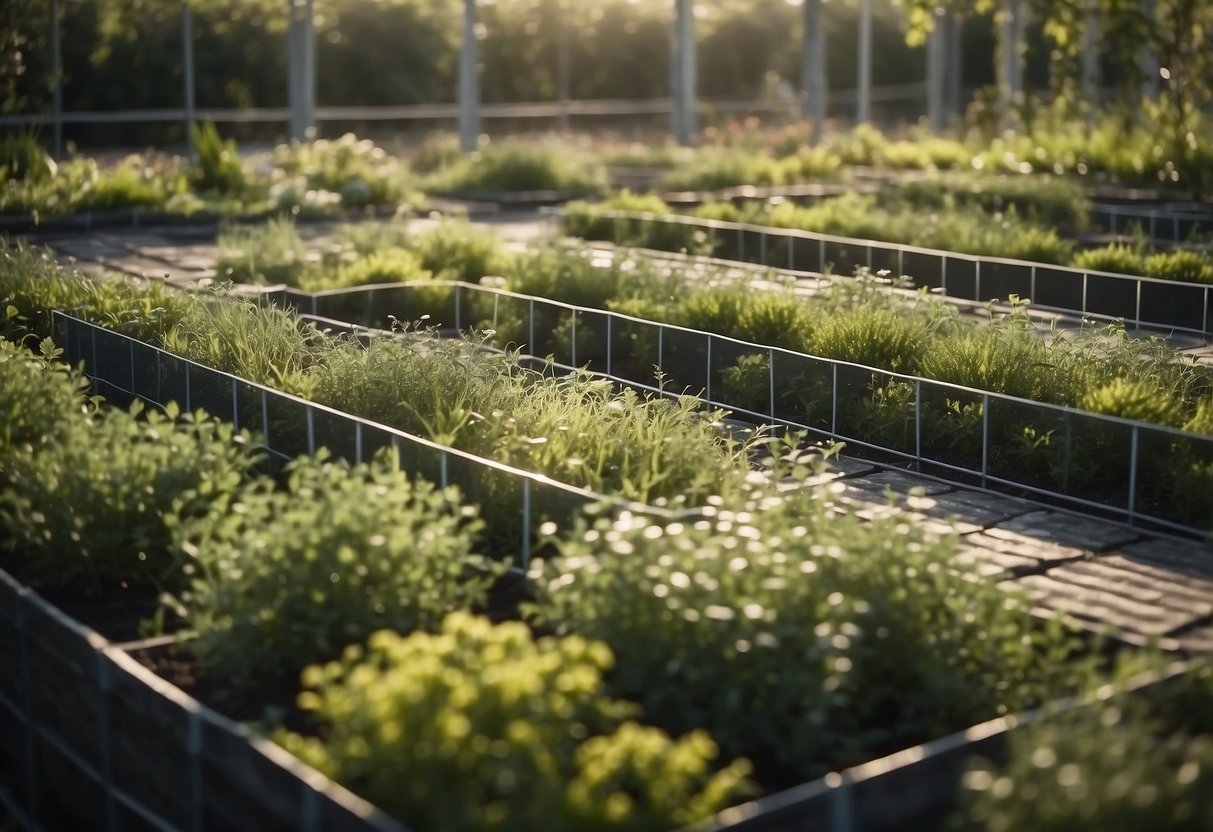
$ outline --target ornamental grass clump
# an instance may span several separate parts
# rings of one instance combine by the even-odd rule
[[[731,439],[692,398],[645,397],[580,372],[556,379],[542,372],[522,369],[512,356],[478,353],[469,345],[415,334],[402,339],[375,339],[367,348],[351,341],[338,343],[312,373],[312,397],[330,406],[426,436],[440,443],[548,475],[563,482],[637,500],[700,503],[730,485],[746,452],[745,443]]]
[[[1213,257],[1197,251],[1178,249],[1173,251],[1156,253],[1146,258],[1144,265],[1145,275],[1161,279],[1213,284]]]
[[[1108,383],[1085,390],[1078,402],[1079,408],[1086,411],[1163,426],[1180,427],[1184,424],[1184,414],[1179,402],[1172,396],[1172,391],[1164,388],[1155,380],[1144,380],[1132,381],[1122,378],[1116,378]]]
[[[696,255],[709,255],[717,245],[702,229],[674,222],[649,222],[642,220],[613,219],[602,215],[608,211],[622,211],[653,214],[659,217],[674,213],[660,197],[633,193],[626,189],[600,202],[573,201],[567,204],[561,215],[561,228],[566,235],[587,240],[608,240],[618,245],[650,248]]]
[[[781,158],[776,158],[765,151],[741,147],[707,147],[698,150],[691,161],[683,164],[661,178],[655,186],[658,191],[711,191],[737,186],[776,186],[807,181],[837,178],[841,162],[838,156],[823,148],[805,148],[794,154]]]
[[[291,217],[282,216],[271,219],[261,225],[230,225],[221,230],[217,240],[218,252],[215,264],[215,271],[219,278],[238,283],[299,285],[303,275],[310,266],[307,249]]]
[[[1079,269],[1130,275],[1145,275],[1145,257],[1140,247],[1126,245],[1122,243],[1114,243],[1103,247],[1083,250],[1075,254],[1072,265]]]
[[[105,327],[136,337],[157,339],[181,320],[190,307],[190,299],[155,282],[143,288],[125,280],[100,281],[89,279],[73,269],[60,265],[50,250],[11,241],[0,235],[0,337],[13,341],[21,341],[27,338],[37,341],[54,336],[51,311],[58,309],[71,311]]]
[[[433,276],[432,272],[423,267],[421,259],[410,250],[399,247],[389,247],[366,254],[334,270],[325,270],[306,273],[299,281],[300,288],[306,291],[319,291],[368,285],[430,280]]]
[[[615,661],[606,645],[576,636],[535,638],[522,623],[498,624],[463,613],[451,613],[436,634],[377,632],[365,646],[349,647],[339,661],[305,670],[299,704],[324,724],[320,739],[280,731],[277,738],[288,750],[414,828],[451,830],[669,830],[710,816],[746,793],[749,764],[738,760],[716,770],[717,747],[705,732],[695,731],[676,739],[657,729],[634,723],[637,708],[609,697],[604,682]]]
[[[305,394],[309,388],[308,370],[320,360],[326,343],[314,327],[298,318],[294,313],[270,306],[237,299],[218,291],[210,295],[189,298],[189,309],[173,327],[165,331],[158,344],[166,350],[213,369],[239,376],[246,380],[277,387],[291,393]]]
[[[384,451],[369,463],[350,468],[323,453],[289,462],[281,486],[263,477],[216,496],[203,514],[177,508],[168,519],[175,545],[188,559],[189,586],[179,596],[181,611],[199,635],[195,652],[208,671],[237,683],[268,675],[291,676],[310,663],[334,659],[346,645],[361,642],[381,627],[406,631],[437,627],[450,610],[483,606],[492,582],[503,569],[473,552],[482,527],[474,507],[464,506],[456,489],[443,490],[402,473],[393,454]]]
[[[446,220],[433,227],[415,235],[408,246],[425,268],[441,279],[477,282],[486,276],[499,276],[510,270],[515,260],[496,234],[474,226],[465,220]]]
[[[686,288],[681,276],[662,269],[653,260],[634,256],[629,252],[598,252],[575,242],[558,242],[553,245],[533,248],[515,261],[514,267],[506,273],[506,288],[514,292],[541,297],[583,307],[606,309],[610,304],[641,294],[660,297],[673,295]]]
[[[191,172],[191,182],[198,190],[230,196],[239,196],[245,192],[248,184],[239,152],[234,139],[223,140],[213,122],[201,122],[190,126],[190,133],[196,156],[196,161]]]
[[[551,191],[584,195],[595,195],[607,191],[606,168],[593,156],[565,145],[557,146],[549,142],[524,142],[519,140],[485,145],[469,156],[462,156],[453,163],[430,174],[426,181],[427,190],[456,192],[518,192]]]
[[[869,523],[832,511],[829,495],[779,489],[779,482],[803,481],[814,468],[773,455],[768,478],[755,474],[747,499],[709,505],[701,519],[671,522],[630,514],[585,525],[567,540],[553,541],[554,555],[532,566],[537,595],[533,613],[543,626],[601,641],[626,658],[608,679],[611,693],[640,703],[648,720],[675,734],[697,728],[709,730],[727,757],[739,755],[753,760],[761,781],[774,787],[795,783],[1039,702],[1066,687],[1070,671],[1062,661],[1075,646],[1057,623],[1043,627],[1029,615],[1030,605],[953,565],[954,541],[935,537],[897,511]]]
[[[906,315],[891,309],[859,307],[835,314],[815,316],[813,330],[804,347],[804,351],[818,356],[896,371],[909,372],[918,367],[928,347],[930,330],[928,321],[924,318]]]
[[[892,188],[889,196],[911,207],[931,210],[977,208],[989,215],[1014,209],[1018,215],[1031,222],[1077,231],[1085,229],[1089,222],[1090,201],[1081,185],[1073,181],[1050,175],[997,175],[967,172],[951,172],[901,182]]]

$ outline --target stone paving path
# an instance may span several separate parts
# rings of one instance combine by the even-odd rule
[[[1213,653],[1213,549],[1210,544],[1162,535],[1004,495],[954,485],[853,458],[841,458],[821,480],[837,510],[869,518],[898,509],[908,511],[931,528],[960,535],[959,561],[976,564],[979,572],[1005,587],[1027,590],[1041,614],[1063,611],[1086,630],[1129,644],[1153,643],[1179,654]],[[120,229],[77,235],[48,236],[40,239],[87,272],[97,274],[115,271],[146,279],[166,279],[171,285],[186,286],[214,276],[215,230],[177,227],[165,229]],[[495,230],[508,242],[523,243],[538,240],[545,230],[533,218],[498,217]],[[1178,343],[1197,358],[1213,363],[1213,349],[1206,343]],[[318,240],[331,231],[331,224],[301,225],[305,237]]]

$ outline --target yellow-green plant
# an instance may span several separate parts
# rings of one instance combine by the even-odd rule
[[[277,738],[288,749],[415,828],[452,830],[667,830],[703,819],[745,792],[749,765],[739,760],[713,772],[717,749],[706,733],[698,730],[678,739],[628,720],[637,709],[606,696],[603,678],[615,662],[606,645],[575,636],[534,638],[522,623],[494,624],[467,614],[452,613],[437,634],[378,632],[367,645],[348,648],[340,661],[306,669],[300,706],[326,724],[322,740],[283,732]]]

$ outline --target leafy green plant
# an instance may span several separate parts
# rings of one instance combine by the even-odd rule
[[[1058,689],[1059,659],[1071,646],[1057,628],[1039,628],[1011,596],[952,568],[953,542],[932,538],[894,512],[869,524],[831,511],[829,499],[780,490],[779,483],[806,479],[814,469],[802,456],[771,455],[768,478],[758,477],[745,499],[730,501],[692,522],[665,522],[634,515],[594,522],[566,541],[553,541],[557,553],[531,569],[537,588],[536,616],[543,625],[602,641],[629,658],[609,678],[613,693],[642,703],[646,717],[674,734],[696,725],[708,728],[727,756],[744,755],[754,761],[767,784],[793,783],[991,716],[1019,709]]]
[[[87,382],[81,375],[57,360],[60,351],[47,339],[40,343],[38,354],[0,339],[0,412],[6,416],[0,428],[0,488],[4,487],[11,458],[16,454],[32,454],[57,443],[67,434],[85,423],[95,406],[86,394]]]
[[[286,175],[285,186],[278,192],[277,203],[280,208],[307,208],[310,202],[321,208],[327,203],[348,208],[359,208],[371,205],[420,204],[424,198],[413,190],[407,168],[399,161],[368,139],[359,139],[350,132],[334,140],[321,139],[278,145],[272,155],[273,164]]]
[[[454,830],[562,828],[592,830],[664,830],[699,820],[724,807],[745,789],[749,766],[742,760],[712,773],[716,747],[703,731],[677,739],[627,720],[635,709],[605,696],[603,678],[615,660],[606,645],[576,637],[536,639],[519,623],[493,625],[484,619],[453,612],[436,635],[378,632],[364,648],[350,647],[340,661],[306,670],[300,704],[328,725],[324,740],[280,732],[279,741],[310,764],[353,788],[413,827]]]
[[[13,455],[5,473],[8,486],[0,496],[0,522],[7,536],[5,547],[36,585],[61,587],[81,595],[96,595],[129,586],[177,588],[183,581],[181,553],[171,545],[165,518],[171,511],[183,517],[205,512],[210,504],[236,488],[257,460],[247,449],[248,436],[199,412],[179,416],[175,405],[170,405],[165,416],[156,411],[144,412],[137,402],[130,411],[112,410],[78,421],[51,442]]]
[[[246,681],[270,673],[293,675],[309,663],[331,659],[346,645],[363,641],[376,629],[436,628],[449,610],[484,604],[493,578],[503,570],[472,552],[481,527],[474,508],[463,506],[455,490],[440,490],[399,470],[396,458],[386,451],[367,464],[350,468],[323,455],[300,458],[288,464],[282,488],[263,478],[215,497],[204,514],[180,505],[168,519],[175,545],[188,556],[189,588],[179,596],[186,618],[198,633],[197,652],[200,661],[217,675]]]
[[[1213,694],[1207,665],[1192,672],[1178,694],[1167,695],[1151,691],[1117,695],[1064,714],[1056,715],[1011,735],[1008,760],[998,765],[984,759],[973,765],[964,777],[961,805],[948,828],[955,831],[1029,829],[1051,832],[1127,832],[1144,829],[1205,830],[1213,823],[1213,728],[1207,715],[1213,712]]]

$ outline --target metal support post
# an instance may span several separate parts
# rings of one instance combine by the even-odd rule
[[[822,138],[827,109],[827,50],[821,0],[803,0],[803,22],[804,28],[802,52],[802,116],[812,122],[811,141],[816,144]]]
[[[195,156],[195,149],[193,139],[193,130],[195,119],[195,89],[192,22],[190,0],[182,0],[181,7],[182,65],[184,109],[185,113],[184,134],[187,156],[192,160]]]
[[[476,0],[464,0],[464,16],[458,80],[458,120],[461,149],[467,154],[476,149],[480,133],[480,113]]]
[[[695,106],[697,82],[693,11],[693,0],[675,0],[675,14],[671,72],[672,114],[673,133],[680,146],[692,146],[697,129]]]
[[[50,9],[51,47],[52,51],[53,115],[53,153],[56,159],[61,158],[63,154],[63,132],[62,83],[63,75],[61,49],[61,37],[59,21],[59,7],[58,0],[51,0]]]
[[[872,21],[871,0],[861,0],[859,14],[859,52],[857,104],[856,122],[860,124],[869,122],[871,115],[872,59]]]

